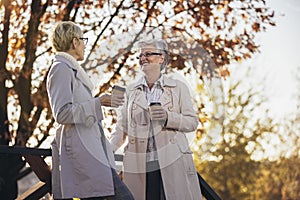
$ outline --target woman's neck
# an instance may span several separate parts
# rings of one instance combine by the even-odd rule
[[[150,89],[151,89],[156,81],[160,78],[161,74],[160,73],[158,74],[145,75],[145,77],[147,84],[149,88]]]

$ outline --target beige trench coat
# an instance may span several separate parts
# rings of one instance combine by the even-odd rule
[[[52,190],[54,199],[79,197],[80,198],[106,196],[114,194],[114,189],[111,168],[115,168],[113,152],[108,141],[107,144],[108,160],[105,154],[102,146],[100,129],[102,128],[100,123],[103,118],[102,113],[101,106],[99,98],[93,98],[91,92],[86,86],[82,78],[70,61],[60,56],[55,56],[55,61],[49,72],[47,79],[47,90],[52,111],[55,119],[59,126],[56,131],[55,139],[52,144]]]
[[[168,200],[196,200],[201,199],[201,193],[196,171],[192,158],[192,154],[185,133],[193,131],[197,128],[198,120],[192,106],[191,98],[188,89],[185,84],[179,81],[168,78],[164,76],[162,85],[164,91],[161,100],[162,107],[167,111],[168,117],[167,123],[164,127],[159,124],[153,124],[155,139],[165,194]],[[128,138],[128,143],[124,150],[123,171],[124,169],[124,181],[137,200],[145,200],[146,188],[146,178],[145,174],[146,168],[146,151],[149,131],[150,121],[148,106],[145,94],[142,89],[142,79],[136,83],[128,87],[126,93],[126,101],[118,118],[116,129],[109,140],[113,147],[113,150],[117,150],[124,142],[126,137]]]

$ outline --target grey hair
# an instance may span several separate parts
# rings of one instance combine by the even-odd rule
[[[50,36],[50,40],[54,49],[57,51],[61,51],[65,52],[70,49],[71,43],[73,39],[73,38],[77,38],[81,37],[82,33],[82,31],[78,25],[71,21],[61,21],[63,22],[58,22],[55,26]]]
[[[163,70],[167,65],[169,61],[169,55],[168,46],[165,40],[159,39],[151,39],[153,40],[142,41],[138,42],[138,47],[141,48],[148,46],[153,46],[157,49],[162,53],[164,53],[165,57],[164,56],[164,61],[161,66],[161,70]]]

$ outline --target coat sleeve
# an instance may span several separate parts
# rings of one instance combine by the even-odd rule
[[[86,126],[90,126],[98,121],[103,119],[100,100],[99,97],[95,98],[91,97],[87,101],[81,102],[74,102],[74,84],[75,78],[74,71],[64,63],[58,63],[53,65],[49,72],[47,79],[47,90],[50,103],[54,118],[58,123],[63,124],[85,124]]]
[[[123,105],[117,114],[117,120],[115,132],[113,132],[109,140],[110,143],[114,152],[117,150],[125,143],[128,131],[128,117],[127,113],[128,107],[128,95],[126,95],[125,101]]]
[[[175,91],[176,91],[173,95],[173,101],[175,100],[174,99],[178,99],[178,102],[174,103],[174,104],[178,103],[178,105],[173,105],[175,106],[179,106],[179,113],[177,112],[171,111],[167,111],[168,118],[165,127],[179,131],[186,132],[190,132],[196,130],[196,129],[198,125],[198,119],[196,115],[196,112],[194,111],[192,102],[188,87],[183,83],[179,81],[178,80],[176,86]],[[174,95],[178,95],[178,97],[179,98],[174,98]]]

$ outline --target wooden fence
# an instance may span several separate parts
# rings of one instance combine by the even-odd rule
[[[23,156],[25,160],[29,165],[32,170],[37,176],[39,178],[39,182],[30,188],[22,194],[18,196],[17,200],[35,200],[44,197],[47,193],[51,193],[51,169],[45,161],[45,157],[51,156],[51,149],[31,148],[26,147],[10,146],[0,145],[0,154],[18,154]],[[202,194],[207,200],[222,200],[217,194],[210,186],[201,176],[198,172],[198,177]],[[116,161],[123,161],[123,156],[116,153],[115,158]]]

